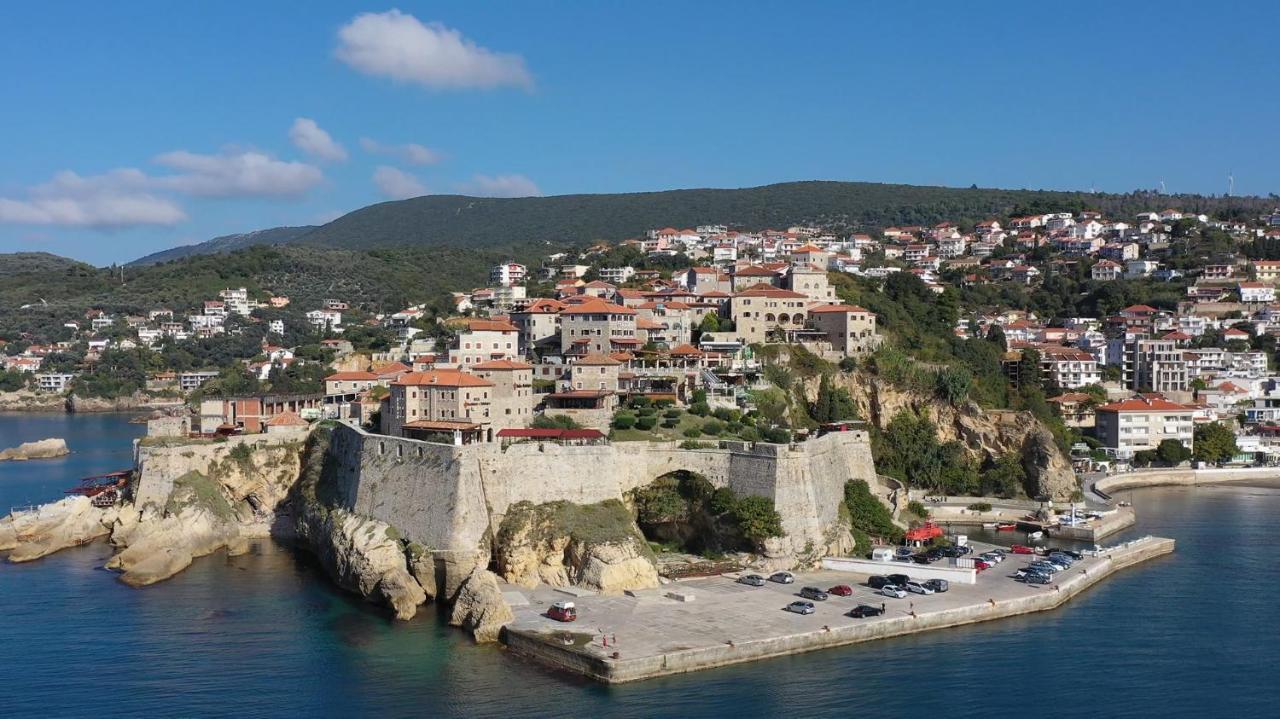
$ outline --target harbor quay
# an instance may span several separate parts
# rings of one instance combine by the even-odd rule
[[[1054,609],[1117,571],[1174,551],[1173,539],[1146,537],[1089,554],[1043,586],[1015,581],[1014,573],[1035,559],[1033,555],[1015,555],[980,574],[975,585],[952,583],[948,591],[931,595],[909,594],[904,598],[885,597],[867,585],[869,575],[827,570],[796,572],[794,584],[767,583],[761,588],[736,582],[737,574],[690,579],[618,596],[570,594],[546,586],[532,591],[512,586],[503,589],[516,617],[504,632],[503,641],[516,654],[606,683],[622,683],[968,624]],[[852,588],[852,596],[831,595],[826,601],[814,601],[815,613],[803,616],[785,610],[808,585],[826,590],[840,584]],[[576,623],[562,623],[546,617],[547,608],[558,601],[573,601],[579,614]],[[847,612],[861,604],[885,609],[883,616],[852,618]],[[885,562],[883,574],[912,574],[913,563]]]

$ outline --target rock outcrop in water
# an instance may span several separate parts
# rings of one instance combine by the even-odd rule
[[[21,461],[62,457],[70,453],[64,438],[48,438],[40,440],[23,443],[16,447],[0,450],[0,461]]]
[[[9,560],[14,563],[32,561],[69,547],[78,546],[109,535],[119,512],[114,508],[101,509],[94,506],[88,497],[72,496],[31,510],[16,512],[0,520],[0,551],[7,551]]]
[[[397,619],[410,620],[428,597],[426,592],[409,569],[405,550],[396,531],[388,524],[349,513],[341,509],[309,507],[299,513],[297,520],[298,537],[304,540],[336,583],[371,600],[386,604],[394,610]]]

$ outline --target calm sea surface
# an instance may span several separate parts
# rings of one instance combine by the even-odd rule
[[[1280,635],[1275,552],[1280,545],[1280,487],[1219,487],[1134,491],[1140,525],[1131,533],[1168,535],[1179,540],[1177,553],[1120,574],[1055,612],[617,687],[605,687],[540,668],[494,647],[478,647],[428,612],[408,624],[391,622],[382,612],[333,588],[306,558],[266,541],[249,555],[231,558],[216,553],[167,583],[143,590],[129,589],[99,568],[110,554],[103,544],[68,550],[33,564],[0,566],[0,717],[215,716],[639,717],[992,716],[1277,716],[1280,711]],[[81,476],[130,466],[130,440],[143,430],[122,416],[0,415],[0,448],[43,437],[64,436],[74,453],[64,460],[0,464],[0,509],[54,499]]]

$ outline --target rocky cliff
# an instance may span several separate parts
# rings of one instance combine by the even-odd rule
[[[508,582],[532,588],[541,583],[556,586],[578,586],[607,594],[658,586],[658,575],[654,558],[628,509],[620,501],[610,500],[592,505],[575,505],[564,501],[538,505],[522,502],[512,506],[504,518],[494,545],[494,561],[498,574]]]
[[[1064,500],[1079,488],[1067,457],[1057,447],[1052,433],[1030,413],[1004,410],[984,410],[972,402],[959,408],[931,397],[904,391],[871,374],[857,372],[840,376],[839,384],[850,391],[860,416],[882,429],[903,409],[915,412],[927,410],[937,426],[940,441],[958,441],[964,444],[976,458],[984,460],[1012,453],[1021,457],[1030,480],[1041,495]]]
[[[0,461],[23,461],[35,459],[44,459],[60,457],[69,454],[69,450],[64,439],[58,438],[48,438],[41,440],[23,443],[13,448],[0,450]]]

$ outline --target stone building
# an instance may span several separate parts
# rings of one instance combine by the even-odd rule
[[[471,370],[478,377],[492,383],[493,387],[490,399],[491,428],[495,431],[507,428],[522,428],[527,426],[533,418],[535,399],[532,388],[533,365],[511,360],[493,360],[472,365]]]
[[[635,349],[640,343],[637,337],[635,310],[594,298],[566,307],[560,314],[561,352],[566,355],[608,354],[615,351]]]
[[[434,370],[425,372],[414,372],[403,375],[391,385],[382,420],[382,429],[385,434],[423,439],[450,440],[456,444],[488,440],[494,383],[489,380],[458,370]]]
[[[519,328],[507,321],[480,319],[472,319],[467,322],[466,328],[459,332],[455,341],[455,346],[449,350],[450,363],[463,367],[496,359],[520,359]]]
[[[751,289],[735,294],[730,302],[730,315],[735,325],[735,334],[745,342],[765,342],[770,331],[803,328],[807,316],[806,309],[813,301],[805,294],[763,285],[757,285]]]
[[[879,344],[881,339],[877,332],[876,315],[861,307],[842,304],[816,306],[809,310],[809,319],[814,329],[826,334],[828,340],[834,349],[846,356],[873,351]]]

